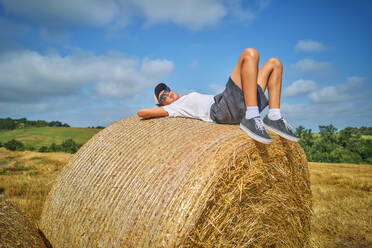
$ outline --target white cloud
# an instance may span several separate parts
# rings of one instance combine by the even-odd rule
[[[348,116],[351,117],[359,116],[361,109],[357,109],[357,104],[350,102],[344,102],[346,103],[324,104],[291,104],[285,103],[280,105],[284,115],[291,119],[304,120],[312,120],[314,123],[319,124],[324,121],[330,121],[338,116],[340,118]]]
[[[281,104],[281,109],[284,117],[294,126],[302,125],[306,127],[310,127],[316,129],[318,125],[327,125],[332,124],[342,128],[346,126],[369,126],[372,120],[372,104],[364,99],[364,100],[351,101],[317,104],[319,103],[297,104],[291,104],[285,103]]]
[[[173,70],[173,64],[172,62],[165,59],[160,59],[150,60],[149,58],[145,58],[142,63],[141,68],[141,73],[146,76],[149,77],[153,77],[157,79],[161,78],[165,75],[170,74]]]
[[[310,100],[314,103],[324,103],[341,102],[345,102],[349,100],[357,97],[357,96],[362,94],[361,90],[364,83],[367,79],[360,77],[349,77],[346,83],[335,86],[327,86],[320,89],[309,94]]]
[[[314,81],[310,80],[305,80],[301,78],[301,79],[298,80],[294,82],[289,86],[285,89],[284,94],[286,96],[294,96],[311,92],[317,88],[317,84]]]
[[[300,125],[309,126],[315,128],[319,125],[327,125],[331,123],[335,125],[344,127],[345,125],[354,126],[368,125],[371,123],[372,109],[372,105],[370,100],[370,96],[372,92],[371,87],[367,82],[367,78],[357,77],[348,77],[345,83],[344,83],[333,86],[326,86],[315,90],[308,94],[309,102],[305,103],[301,103],[291,104],[284,102],[281,104],[281,108],[284,115],[288,120],[296,126]]]
[[[26,116],[31,113],[36,112],[43,112],[49,110],[50,107],[53,106],[51,103],[45,102],[34,103],[30,104],[31,103],[15,102],[0,102],[0,112],[3,116],[5,114],[8,116],[12,115],[17,116]]]
[[[103,56],[98,56],[93,54],[81,52],[63,57],[54,52],[50,54],[43,55],[33,51],[25,50],[0,54],[0,101],[4,102],[19,101],[38,101],[43,97],[68,95],[81,92],[83,86],[88,85],[95,88],[96,93],[110,97],[124,98],[140,91],[156,82],[172,72],[173,68],[173,63],[165,59],[161,59],[151,60],[146,58],[141,62],[137,59],[129,58],[119,53],[113,53]]]
[[[42,0],[24,1],[0,0],[6,12],[28,17],[33,20],[42,22],[47,21],[51,24],[59,26],[63,26],[67,23],[68,24],[77,23],[85,25],[100,26],[106,25],[112,21],[118,13],[119,10],[115,0],[109,0],[104,1],[98,0],[68,0],[60,1]]]
[[[300,51],[317,52],[323,51],[325,48],[323,44],[317,41],[311,40],[300,40],[296,45],[296,50]]]
[[[235,19],[246,22],[247,20],[248,22],[255,18],[257,13],[251,9],[243,9],[241,5],[241,0],[228,0],[224,2],[225,7],[228,13]],[[261,5],[257,6],[258,10],[258,13],[261,9]]]
[[[126,26],[135,17],[143,18],[146,25],[153,25],[165,23],[171,23],[193,29],[200,29],[206,27],[215,25],[226,16],[229,15],[234,18],[254,18],[256,13],[260,12],[270,4],[271,0],[259,0],[255,6],[252,2],[248,8],[242,8],[242,0],[184,0],[180,1],[168,0],[108,0],[104,1],[98,0],[66,0],[62,1],[40,0],[26,1],[0,0],[0,4],[3,5],[5,12],[28,18],[50,28],[61,28],[71,25],[86,25],[96,27],[108,26],[115,29]]]
[[[47,27],[49,28],[41,28],[40,30],[40,34],[43,39],[49,42],[53,42],[62,44],[69,40],[69,38],[68,31],[65,29],[59,28],[61,29],[55,29],[51,28]]]
[[[170,0],[160,0],[156,1],[150,0],[135,0],[131,2],[146,18],[147,23],[150,25],[161,23],[171,22],[177,24],[193,29],[198,29],[207,26],[214,25],[227,14],[226,9],[220,1],[208,0],[201,1],[197,0],[178,1]],[[131,1],[125,1],[126,4]]]
[[[344,101],[350,99],[352,96],[349,94],[342,92],[340,92],[340,90],[334,86],[327,86],[329,87],[325,87],[318,91],[311,93],[309,96],[312,102],[322,103],[331,102],[335,102]]]
[[[0,103],[0,118],[7,117],[17,118],[26,117],[27,119],[34,120],[40,119],[49,121],[58,120],[69,124],[75,127],[81,127],[102,125],[105,126],[113,122],[136,113],[140,107],[132,104],[132,99],[126,100],[105,101],[105,99],[93,99],[89,97],[81,97],[81,95],[71,95],[73,96],[56,97],[45,99],[39,103],[24,103],[20,102],[4,103]]]
[[[332,71],[332,67],[330,62],[321,62],[310,59],[302,59],[296,63],[291,65],[292,69],[298,72],[298,73],[305,74],[311,72],[326,73],[330,73],[328,72]]]
[[[142,64],[139,72],[136,71],[136,68],[132,67],[122,68],[117,68],[116,73],[117,81],[114,77],[114,80],[110,79],[109,77],[107,81],[99,82],[95,88],[96,92],[102,95],[114,97],[119,98],[124,98],[128,96],[138,92],[145,87],[156,83],[160,80],[166,75],[169,75],[173,70],[173,63],[165,59],[150,60],[146,57],[142,62]]]
[[[241,22],[245,24],[248,24],[255,18],[271,4],[271,0],[258,0],[252,1],[249,3],[249,7],[244,7],[243,9],[243,1],[241,0],[222,0],[224,6],[226,10],[228,15],[232,17],[232,20],[236,20]]]
[[[362,89],[363,86],[367,80],[367,78],[355,76],[354,76],[347,78],[347,79],[346,83],[345,83],[340,86],[341,90],[345,92],[350,91],[352,90],[357,92]]]

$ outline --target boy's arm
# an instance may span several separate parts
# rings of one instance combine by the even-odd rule
[[[168,116],[168,112],[166,111],[161,107],[157,107],[155,108],[148,108],[140,109],[137,114],[138,116],[143,118],[146,119],[156,117],[164,117]]]

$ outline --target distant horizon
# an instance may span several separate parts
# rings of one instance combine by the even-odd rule
[[[18,1],[0,0],[0,114],[0,118],[22,118],[51,121],[58,120],[74,127],[105,126],[119,120],[136,114],[140,108],[155,107],[153,100],[153,87],[161,80],[183,95],[192,91],[214,95],[222,92],[242,49],[254,47],[260,54],[260,66],[271,57],[279,58],[284,65],[281,105],[282,114],[293,127],[303,126],[308,129],[317,130],[319,125],[333,125],[340,130],[348,127],[372,126],[372,33],[370,29],[372,22],[372,2],[367,0],[334,2],[330,1],[212,0],[184,0],[175,2],[170,0],[147,1],[143,0],[110,0],[103,2],[98,1],[68,0],[62,2],[54,0]]]
[[[372,125],[368,126],[362,126],[358,127],[352,126],[347,126],[342,128],[338,128],[338,127],[331,123],[323,125],[318,125],[317,128],[317,130],[301,125],[293,127],[295,130],[300,126],[301,126],[308,130],[310,129],[315,133],[319,133],[319,126],[324,126],[333,125],[336,129],[337,127],[337,132],[344,129],[348,127],[357,128],[365,127],[369,128],[372,127]],[[97,125],[79,126],[72,126],[71,124],[62,122],[63,124],[67,124],[71,127],[69,128],[93,128],[102,127],[106,128],[107,126],[112,124],[113,123],[109,123],[109,124],[105,126]],[[0,117],[0,119],[4,119],[8,118],[15,119],[20,119],[25,118],[29,121],[45,121],[49,122],[56,121],[60,121],[58,120],[52,120],[34,119],[30,119],[26,117],[15,118],[7,117]],[[130,117],[129,115],[128,117],[124,117],[126,118]],[[119,121],[121,120],[116,120]]]

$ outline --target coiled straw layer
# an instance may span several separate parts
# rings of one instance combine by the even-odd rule
[[[184,118],[167,118],[143,120],[133,116],[114,123],[97,134],[79,150],[64,169],[47,198],[41,218],[41,229],[54,247],[210,247],[303,247],[308,246],[310,231],[311,196],[308,167],[305,155],[301,147],[296,143],[285,140],[272,133],[273,143],[266,145],[253,141],[235,125],[222,125]]]

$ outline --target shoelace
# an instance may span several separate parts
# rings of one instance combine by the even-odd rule
[[[264,128],[263,122],[261,118],[256,118],[254,119],[255,121],[255,127],[263,133],[264,133],[265,129]]]
[[[287,129],[287,130],[292,131],[293,128],[291,128],[293,127],[289,125],[291,124],[288,124],[283,118],[282,120],[284,124]]]

